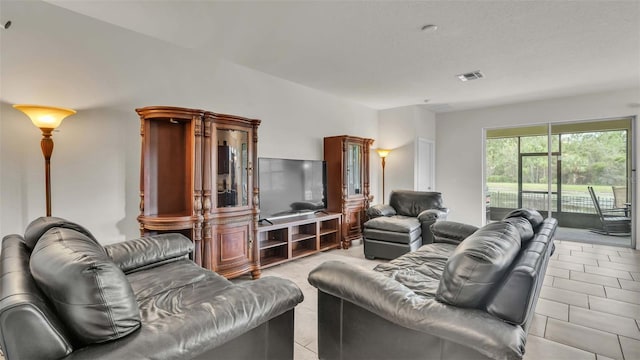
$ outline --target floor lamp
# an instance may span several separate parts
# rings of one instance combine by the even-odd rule
[[[50,160],[54,145],[52,138],[52,133],[61,123],[63,119],[76,113],[75,110],[64,108],[33,105],[21,105],[13,105],[13,107],[27,115],[35,126],[41,129],[43,136],[41,140],[41,147],[45,160],[45,178],[46,200],[46,216],[51,216],[51,203],[50,170]]]
[[[381,159],[382,163],[382,204],[386,203],[385,202],[385,166],[386,162],[385,160],[391,150],[385,149],[378,149],[376,150]]]

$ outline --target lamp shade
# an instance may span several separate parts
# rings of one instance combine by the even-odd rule
[[[16,105],[13,105],[13,107],[25,113],[31,120],[36,127],[43,129],[56,129],[61,123],[63,119],[76,113],[76,111],[71,109],[65,108],[34,105],[29,105],[20,104]]]
[[[378,154],[381,158],[385,158],[391,151],[392,150],[384,149],[378,149],[376,150]]]

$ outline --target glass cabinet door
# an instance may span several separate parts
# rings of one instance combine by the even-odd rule
[[[225,207],[248,206],[248,133],[244,131],[229,129],[217,129],[217,137],[218,143],[217,156],[217,207],[221,208]]]
[[[362,147],[360,144],[348,143],[347,146],[347,187],[349,196],[360,194],[362,193],[362,176],[361,172],[362,156]]]

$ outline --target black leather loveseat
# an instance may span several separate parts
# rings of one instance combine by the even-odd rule
[[[434,242],[389,262],[377,266],[373,271],[334,261],[324,263],[310,273],[309,282],[318,289],[318,346],[320,359],[522,359],[527,335],[549,258],[554,248],[552,240],[557,224],[554,218],[543,219],[538,212],[522,209],[511,212],[504,221],[489,224],[481,228],[448,221],[433,224]]]
[[[142,238],[102,247],[88,231],[79,225],[57,218],[48,217],[35,220],[26,229],[25,236],[11,235],[4,237],[0,257],[0,344],[7,360],[72,359],[293,359],[294,307],[304,299],[300,289],[288,280],[270,277],[239,284],[232,283],[215,273],[199,267],[187,258],[193,247],[191,240],[179,234],[166,234]]]

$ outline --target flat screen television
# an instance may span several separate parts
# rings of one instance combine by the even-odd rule
[[[259,201],[260,207],[260,219],[269,220],[273,219],[306,214],[326,210],[326,163],[321,160],[302,160],[271,158],[259,158],[258,164],[260,197]]]

